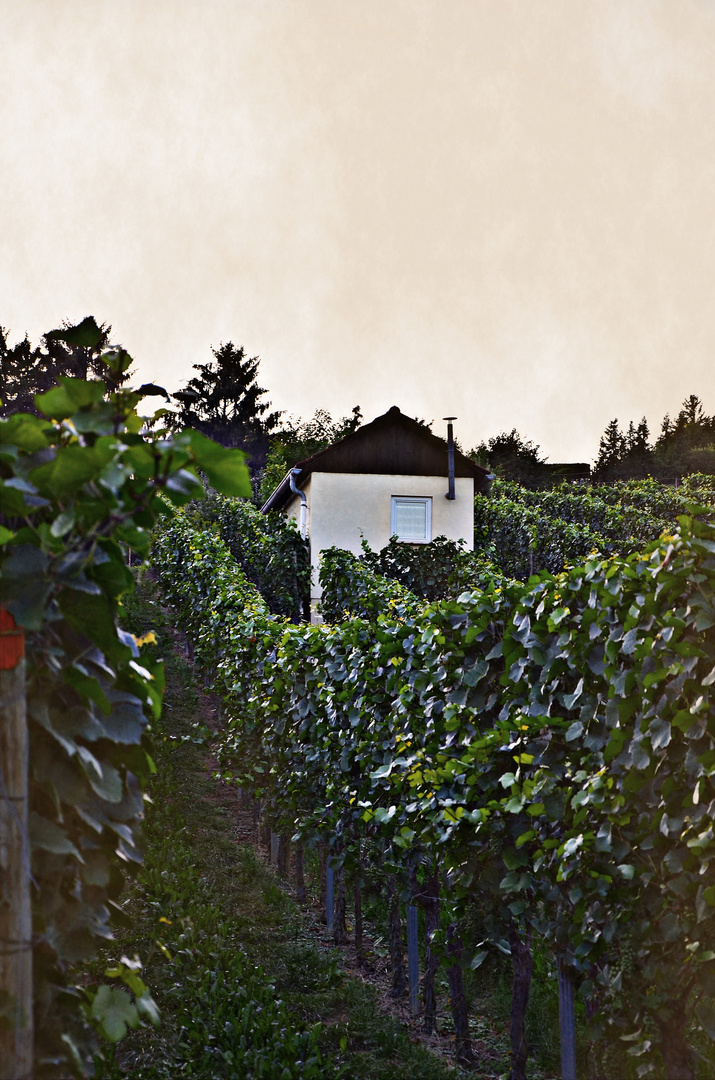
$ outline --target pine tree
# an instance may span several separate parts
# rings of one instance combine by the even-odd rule
[[[257,384],[259,357],[247,358],[244,347],[235,347],[230,341],[213,350],[213,359],[206,364],[197,364],[192,367],[198,374],[188,381],[185,387],[173,395],[180,407],[176,419],[177,426],[194,428],[227,447],[239,447],[248,453],[251,471],[254,476],[263,467],[268,447],[268,437],[277,427],[281,411],[270,411],[270,403],[262,400],[267,391]]]
[[[637,426],[631,420],[625,440],[625,450],[617,467],[619,477],[630,479],[641,479],[652,473],[653,461],[653,452],[649,442],[650,438],[647,420],[644,415]]]
[[[619,422],[616,417],[607,426],[600,440],[598,457],[594,469],[594,478],[602,480],[609,479],[614,479],[627,450],[627,440],[620,430]]]
[[[108,324],[98,325],[90,315],[74,328],[74,340],[68,342],[66,330],[71,324],[65,321],[62,330],[51,331],[42,337],[40,346],[33,347],[27,335],[13,346],[8,345],[8,331],[0,326],[0,415],[8,415],[15,412],[35,412],[34,395],[48,390],[56,384],[60,376],[68,376],[85,380],[91,375],[106,378],[106,367],[99,359],[99,352],[108,345],[111,329]],[[128,371],[119,378],[123,383],[132,373]],[[62,340],[57,339],[60,334],[64,335]]]
[[[668,477],[679,476],[696,471],[711,472],[715,471],[715,416],[710,417],[705,414],[701,399],[696,395],[691,394],[683,401],[681,409],[674,422],[667,414],[662,421],[661,432],[655,446],[655,462],[660,475]]]

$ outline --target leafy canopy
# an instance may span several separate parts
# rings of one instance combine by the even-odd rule
[[[159,715],[163,686],[162,666],[118,625],[122,597],[133,590],[135,580],[124,559],[127,549],[145,558],[156,520],[203,493],[202,473],[217,491],[246,497],[252,492],[243,453],[220,447],[195,430],[170,435],[161,426],[166,410],[155,410],[151,435],[138,409],[146,396],[164,396],[164,390],[149,383],[135,391],[121,386],[133,360],[122,348],[102,348],[104,330],[86,319],[81,325],[45,336],[59,346],[88,349],[105,379],[60,376],[58,385],[34,396],[35,413],[17,412],[0,419],[0,602],[27,631],[27,702],[30,750],[30,821],[33,886],[34,983],[36,1007],[36,1061],[52,1061],[63,1074],[88,1070],[98,1035],[113,1042],[143,1018],[157,1020],[156,1008],[135,970],[123,962],[108,974],[129,988],[72,988],[71,964],[88,959],[112,934],[112,924],[126,917],[117,901],[125,879],[120,869],[141,862],[137,831],[143,815],[142,788],[153,768],[147,718]]]
[[[0,415],[9,415],[15,412],[38,412],[34,400],[36,394],[45,392],[54,387],[61,375],[85,380],[93,376],[106,379],[111,375],[99,355],[109,342],[112,327],[106,324],[99,325],[91,315],[75,327],[68,325],[43,335],[40,346],[33,347],[27,336],[12,347],[8,342],[8,331],[0,326]],[[113,373],[111,377],[123,383],[131,376],[128,370]]]
[[[207,363],[193,365],[196,375],[188,381],[183,389],[176,392],[172,397],[180,405],[175,424],[199,431],[224,446],[240,448],[249,454],[254,473],[262,466],[268,446],[268,435],[275,430],[281,415],[280,411],[270,411],[270,403],[264,400],[267,391],[257,383],[259,362],[259,357],[248,357],[243,346],[237,347],[230,341],[213,350],[213,359]]]
[[[263,501],[267,500],[286,474],[296,463],[313,455],[353,433],[360,425],[363,419],[360,407],[355,405],[350,415],[334,420],[328,411],[319,408],[307,422],[291,416],[272,439],[263,475],[261,479],[260,496]]]

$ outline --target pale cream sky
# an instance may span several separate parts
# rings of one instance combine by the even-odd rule
[[[427,419],[457,414],[456,432],[466,446],[515,425],[553,460],[592,460],[607,421],[649,418],[652,429],[691,392],[715,413],[715,1],[700,0],[0,0],[0,322],[15,340],[94,313],[135,356],[139,375],[176,390],[222,341],[231,340],[261,357],[261,380],[275,406],[308,417],[318,406],[343,415],[358,403],[369,420],[392,405]]]

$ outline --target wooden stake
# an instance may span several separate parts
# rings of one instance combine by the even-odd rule
[[[298,903],[304,904],[306,901],[306,893],[304,863],[304,848],[302,844],[298,844],[295,849],[295,869],[296,891],[296,899]]]
[[[407,905],[406,915],[407,931],[408,974],[410,1009],[413,1016],[419,1015],[419,969],[418,946],[418,916],[417,907],[413,905]]]
[[[276,859],[276,863],[278,872],[281,877],[287,878],[289,874],[290,862],[290,833],[280,833]]]
[[[354,921],[355,925],[354,936],[357,963],[361,966],[364,964],[363,949],[363,926],[362,903],[362,890],[361,885],[356,882],[353,888],[354,912]]]
[[[25,685],[24,635],[8,611],[0,608],[0,876],[1,884],[0,923],[0,991],[11,996],[15,1023],[12,1028],[0,1028],[0,1061],[7,1080],[29,1080],[33,1074],[33,1040],[32,929],[30,885],[30,850],[28,830],[28,765],[29,753],[26,716]]]
[[[395,998],[403,995],[406,988],[406,977],[404,963],[403,930],[400,909],[400,900],[395,875],[389,874],[387,882],[389,925],[389,944],[392,984],[390,995]]]
[[[424,1014],[423,1029],[427,1034],[433,1034],[435,1030],[437,1011],[435,989],[435,979],[439,964],[439,954],[432,942],[433,935],[438,929],[440,918],[439,878],[437,872],[433,872],[423,886],[419,901],[425,909],[425,939],[426,943],[425,968],[423,979]]]
[[[326,861],[326,872],[325,876],[326,880],[325,904],[326,924],[328,932],[332,935],[334,926],[334,873],[330,863],[329,856]]]
[[[559,1016],[560,1021],[561,1067],[562,1080],[577,1080],[576,1065],[576,1050],[574,996],[574,989],[571,971],[561,959],[558,966]]]

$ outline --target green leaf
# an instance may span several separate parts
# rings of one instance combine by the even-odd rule
[[[109,714],[111,706],[98,680],[81,672],[77,667],[73,666],[64,669],[63,674],[65,681],[76,689],[82,695],[94,701],[105,714]]]
[[[556,607],[548,619],[549,628],[553,629],[559,626],[562,621],[569,615],[569,610],[564,607]]]
[[[63,447],[59,450],[53,462],[39,467],[30,474],[33,481],[37,483],[41,491],[55,498],[66,499],[75,494],[87,483],[99,477],[112,453],[112,448],[103,442],[91,447],[74,444]]]
[[[126,1033],[128,1027],[134,1028],[138,1026],[139,1016],[137,1009],[124,989],[103,984],[98,990],[92,1003],[91,1014],[92,1018],[99,1022],[102,1033],[110,1042],[118,1042]]]
[[[106,389],[104,383],[98,380],[85,380],[61,376],[59,381],[59,385],[44,393],[35,395],[34,399],[37,409],[50,419],[63,420],[71,417],[80,409],[99,403],[103,400]]]
[[[95,433],[106,437],[113,429],[115,413],[115,407],[109,402],[102,402],[94,405],[90,408],[86,408],[72,414],[72,422],[77,432],[82,434]]]
[[[75,326],[53,330],[45,335],[47,341],[61,341],[67,344],[92,349],[99,345],[102,339],[102,331],[93,316],[88,316]]]
[[[51,526],[50,532],[55,538],[60,538],[67,534],[74,527],[75,521],[75,515],[74,510],[61,513],[56,517]]]
[[[651,723],[647,732],[650,738],[653,749],[657,750],[665,748],[671,742],[671,725],[667,720],[661,717],[657,717]]]
[[[78,850],[61,827],[33,811],[30,815],[29,828],[32,848],[48,851],[54,854],[67,854],[75,856],[79,861],[83,861]]]
[[[515,870],[528,864],[528,856],[526,852],[520,851],[518,852],[508,847],[502,851],[502,858],[504,863],[508,870]]]
[[[715,1009],[710,1001],[700,1001],[695,1009],[695,1014],[697,1019],[710,1039],[715,1041]]]
[[[372,781],[382,779],[388,777],[391,773],[393,765],[393,761],[383,765],[369,774]]]
[[[128,370],[133,362],[132,358],[127,351],[121,348],[107,348],[101,354],[100,358],[102,362],[113,375],[117,376],[122,374]],[[130,392],[125,389],[122,393],[122,400],[128,401],[131,407],[135,404],[139,397],[138,392]]]
[[[245,463],[245,454],[239,450],[225,448],[207,438],[198,431],[192,430],[190,434],[190,442],[196,464],[206,474],[209,484],[222,494],[250,498],[252,494],[249,471]]]
[[[114,624],[115,614],[115,607],[105,596],[90,595],[65,588],[59,595],[59,605],[62,612],[74,629],[88,637],[95,642],[110,660],[125,664],[131,657],[131,650],[119,640]]]
[[[111,704],[111,712],[101,721],[106,737],[118,743],[125,744],[138,744],[147,724],[147,720],[144,714],[141,700],[133,695],[113,690],[107,690],[107,696]]]
[[[47,569],[48,558],[45,552],[31,544],[24,544],[9,548],[9,555],[2,564],[2,578],[0,582],[0,598],[19,624],[30,630],[38,630],[42,625],[47,601],[51,591],[51,584],[44,575]]]
[[[14,445],[25,451],[32,453],[45,448],[49,445],[47,421],[32,414],[18,413],[0,421],[0,445]]]
[[[127,592],[134,591],[134,579],[130,570],[126,565],[122,552],[118,544],[112,539],[104,539],[99,541],[102,555],[102,561],[98,560],[92,567],[92,578],[102,586],[104,591],[109,593],[114,597],[118,597]]]
[[[136,1005],[139,1015],[148,1019],[153,1026],[158,1027],[161,1021],[159,1010],[149,991],[145,991],[144,993],[136,998]]]
[[[145,396],[162,396],[169,400],[170,400],[169,395],[165,388],[152,383],[145,383],[140,386],[136,392],[140,395]]]
[[[123,793],[122,779],[116,769],[107,762],[102,763],[86,748],[80,745],[78,749],[78,754],[84,767],[87,778],[95,793],[102,799],[111,803],[117,803],[121,801]]]

